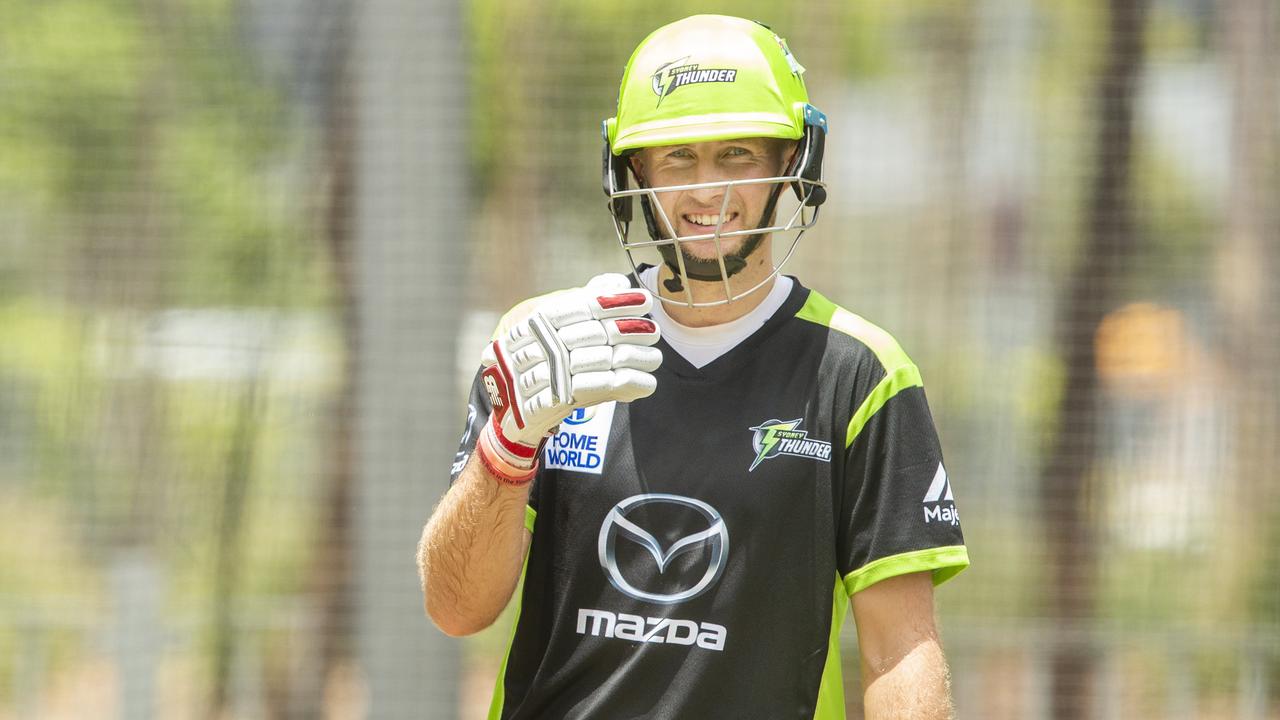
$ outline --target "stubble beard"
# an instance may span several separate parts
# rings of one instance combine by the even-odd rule
[[[734,250],[722,253],[728,267],[730,260],[735,259],[740,261],[745,265],[750,257],[758,250],[765,236],[761,233],[755,233],[746,236],[742,236],[742,240]],[[698,267],[710,263],[719,273],[719,262],[714,250],[710,256],[704,257],[695,254],[682,243],[678,243],[679,251],[687,267]]]

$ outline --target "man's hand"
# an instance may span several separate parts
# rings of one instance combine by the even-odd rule
[[[482,354],[483,380],[494,410],[478,441],[478,454],[488,470],[501,480],[518,485],[532,480],[540,447],[561,421],[576,409],[608,401],[630,401],[651,395],[657,387],[652,373],[661,363],[661,351],[651,347],[659,338],[658,328],[651,320],[641,317],[651,309],[653,299],[647,290],[632,288],[624,275],[608,274],[595,277],[586,286],[550,298],[488,345]]]

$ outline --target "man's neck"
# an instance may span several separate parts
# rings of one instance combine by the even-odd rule
[[[772,253],[756,251],[748,261],[747,267],[729,278],[729,291],[736,295],[768,279],[758,288],[746,295],[731,302],[710,306],[688,307],[688,296],[683,292],[670,292],[664,283],[675,275],[665,264],[660,266],[658,287],[661,295],[676,301],[663,304],[663,309],[672,320],[687,327],[705,327],[731,322],[748,314],[762,303],[773,288],[777,276],[769,277],[773,270],[772,265],[764,262]],[[726,298],[724,281],[705,281],[689,280],[685,285],[691,292],[695,303],[722,301]]]

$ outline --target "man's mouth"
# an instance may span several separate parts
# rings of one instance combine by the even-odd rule
[[[696,228],[709,231],[714,231],[715,227],[727,225],[737,218],[738,213],[732,212],[726,215],[714,214],[703,214],[691,213],[682,215],[683,220]]]

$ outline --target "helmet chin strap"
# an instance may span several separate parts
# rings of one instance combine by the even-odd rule
[[[679,293],[684,291],[682,277],[703,282],[718,282],[723,280],[719,260],[685,257],[683,274],[679,263],[677,242],[657,247],[665,265],[672,271],[672,277],[664,281],[664,286],[669,292]],[[731,255],[722,255],[727,276],[731,277],[747,267],[746,259],[758,249],[764,238],[763,233],[755,233],[747,237],[739,251]],[[782,187],[780,183],[772,190],[758,227],[762,229],[773,215]],[[645,196],[641,202],[650,236],[656,240],[662,239],[653,215],[649,199]]]
[[[683,275],[689,279],[708,282],[716,282],[722,279],[719,262],[715,260],[696,258],[685,255]],[[747,237],[742,247],[736,254],[723,256],[726,273],[731,277],[747,267],[746,260],[759,246],[763,239],[763,235],[758,233]],[[677,250],[674,245],[665,245],[657,247],[665,263],[672,271],[673,277],[663,283],[670,292],[683,292],[679,261],[676,257]]]

